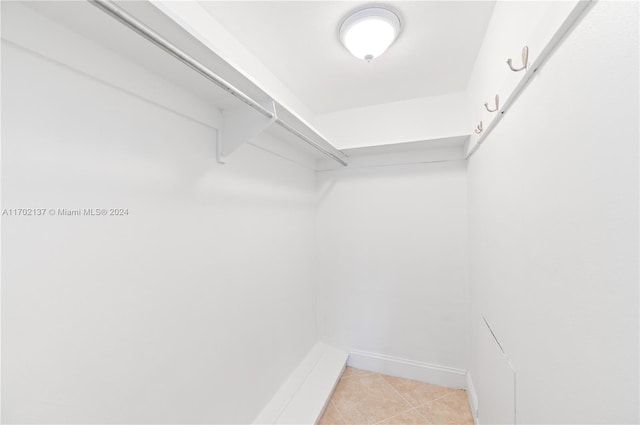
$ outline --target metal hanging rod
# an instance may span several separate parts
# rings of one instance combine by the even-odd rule
[[[302,133],[285,122],[278,119],[276,123],[286,130],[293,134],[304,141],[311,146],[325,155],[330,157],[344,166],[348,165],[347,161],[339,157],[339,156],[319,145],[307,136]]]
[[[166,52],[183,63],[238,99],[268,118],[273,118],[275,114],[248,96],[198,61],[183,51],[153,30],[149,27],[109,0],[86,0],[91,4],[114,18]],[[277,119],[276,123],[308,144],[325,155],[330,157],[343,165],[347,165],[346,160],[325,148],[284,121]]]
[[[267,109],[258,103],[254,101],[231,84],[220,77],[196,60],[191,57],[147,26],[119,7],[110,1],[98,0],[87,0],[92,4],[113,17],[148,40],[208,79],[224,90],[253,108],[268,118],[272,118],[273,114]]]

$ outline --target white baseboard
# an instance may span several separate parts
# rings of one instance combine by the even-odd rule
[[[478,401],[477,394],[475,390],[470,372],[467,372],[466,377],[466,386],[469,403],[475,425],[479,425],[478,416]]]
[[[373,353],[358,351],[350,351],[347,363],[348,365],[356,368],[408,379],[420,381],[455,388],[467,388],[466,371],[461,369],[425,363],[389,356]]]
[[[255,424],[315,424],[322,414],[335,386],[343,372],[347,358],[347,352],[322,343],[317,343],[282,385],[271,400],[263,409],[253,422]]]

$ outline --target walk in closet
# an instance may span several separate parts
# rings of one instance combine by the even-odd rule
[[[9,424],[323,424],[332,423],[519,424],[636,423],[640,422],[639,197],[639,5],[631,1],[169,1],[3,1],[1,5],[1,422]]]

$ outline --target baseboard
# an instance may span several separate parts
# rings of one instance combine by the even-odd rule
[[[255,424],[315,424],[322,414],[327,403],[344,369],[347,358],[346,352],[322,343],[317,343],[282,385],[271,400],[263,409],[253,422]]]
[[[399,377],[409,379],[455,388],[467,388],[467,382],[466,378],[467,374],[465,370],[444,366],[431,364],[390,356],[354,350],[349,353],[349,357],[347,361],[348,365],[356,368]]]
[[[466,377],[466,386],[469,403],[475,425],[479,425],[478,416],[478,401],[477,394],[475,390],[470,372],[467,372]]]

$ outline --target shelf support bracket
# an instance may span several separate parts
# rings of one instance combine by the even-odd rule
[[[266,116],[258,112],[254,109],[244,105],[226,109],[222,111],[222,126],[217,132],[217,158],[218,162],[224,164],[228,156],[242,145],[251,141],[277,121],[277,117],[274,100],[268,100],[263,106],[271,113],[271,117]]]

